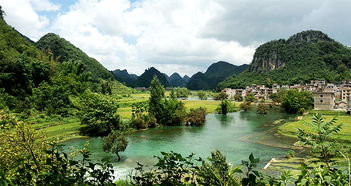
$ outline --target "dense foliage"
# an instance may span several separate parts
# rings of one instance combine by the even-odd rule
[[[216,88],[218,83],[224,80],[228,77],[232,75],[238,74],[242,72],[246,69],[247,69],[248,65],[243,64],[245,65],[238,66],[222,61],[218,61],[220,62],[214,63],[209,67],[205,73],[199,72],[193,75],[190,79],[186,87],[192,90],[207,90],[214,89]]]
[[[112,131],[109,135],[104,138],[103,145],[103,150],[106,152],[110,152],[116,154],[118,161],[121,159],[119,153],[119,152],[123,152],[127,148],[128,142],[127,138],[126,138],[122,132],[118,131],[114,130],[116,131]]]
[[[171,98],[166,98],[165,95],[165,91],[163,87],[160,83],[156,76],[154,76],[150,86],[149,111],[149,113],[151,116],[156,118],[157,123],[164,125],[180,125],[183,123],[186,113],[184,105],[184,103],[176,99],[175,94],[173,91]]]
[[[278,92],[271,96],[272,97],[273,97],[275,102],[281,103],[281,105],[287,113],[301,113],[301,114],[305,111],[312,108],[313,104],[313,98],[311,93],[307,91],[300,91],[293,89],[288,90],[284,89],[280,89]]]
[[[117,69],[113,71],[112,72],[112,73],[116,80],[124,84],[129,87],[136,87],[136,81],[138,77],[137,75],[133,74],[129,74],[127,70],[121,70]]]
[[[79,111],[78,115],[81,122],[85,126],[80,129],[81,133],[85,135],[94,136],[104,136],[108,135],[111,131],[115,130],[119,130],[121,127],[121,122],[119,116],[116,112],[117,112],[118,105],[112,101],[108,98],[100,94],[89,92],[84,92],[79,99],[75,104]]]
[[[343,80],[351,78],[351,50],[339,43],[331,39],[326,35],[318,31],[305,31],[292,36],[287,40],[280,39],[266,43],[257,48],[252,62],[248,70],[238,75],[230,77],[220,84],[220,87],[244,88],[246,85],[259,84],[270,86],[275,83],[282,85],[290,85],[300,83],[305,83],[311,80],[325,80],[328,82],[339,82]]]
[[[205,108],[199,107],[201,108],[194,109],[190,109],[190,111],[187,115],[185,119],[185,125],[192,126],[199,126],[204,124],[205,123],[206,115],[206,108]]]
[[[89,160],[89,152],[83,149],[78,152],[82,157],[81,160],[76,160],[67,154],[62,152],[53,140],[48,140],[44,134],[37,131],[28,123],[20,122],[16,117],[4,112],[0,112],[0,128],[2,131],[0,134],[0,185],[112,185],[114,176],[113,175],[114,172],[111,165],[104,163],[94,163]]]

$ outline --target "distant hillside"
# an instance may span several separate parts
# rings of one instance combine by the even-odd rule
[[[152,79],[153,79],[154,75],[155,76],[159,79],[160,83],[165,87],[169,87],[170,86],[169,83],[164,75],[165,74],[163,74],[155,68],[153,67],[150,68],[145,70],[145,72],[138,77],[136,81],[136,86],[139,87],[149,87]]]
[[[169,80],[170,86],[175,87],[185,87],[187,83],[187,81],[182,78],[178,73],[174,73],[170,76]]]
[[[217,87],[218,83],[224,80],[228,77],[232,75],[238,74],[242,72],[247,69],[248,65],[244,64],[245,65],[237,66],[224,61],[220,61],[216,63],[214,63],[209,67],[205,73],[198,72],[191,77],[187,85],[187,88],[194,90],[201,90],[214,89]]]
[[[185,75],[184,74],[183,79],[187,84],[189,82],[190,78],[189,76]]]
[[[111,79],[113,78],[112,74],[95,59],[90,57],[81,50],[66,40],[53,33],[49,33],[40,38],[40,40],[35,44],[38,48],[52,55],[51,57],[57,61],[62,62],[72,60],[79,60],[86,65],[88,71],[93,74],[94,79],[100,78],[107,79]]]
[[[342,80],[351,78],[351,51],[350,49],[335,41],[320,31],[309,30],[298,33],[290,37],[286,40],[282,39],[268,42],[262,45],[257,48],[252,61],[248,70],[238,75],[230,77],[220,84],[220,87],[231,87],[235,88],[242,87],[253,84],[262,84],[270,86],[274,83],[283,84],[288,84],[303,83],[313,79],[324,80],[331,82],[338,82]]]
[[[134,74],[129,74],[127,70],[121,70],[117,69],[113,71],[112,72],[113,76],[114,74],[115,79],[129,87],[135,87],[136,85],[136,81],[138,77],[138,76]]]

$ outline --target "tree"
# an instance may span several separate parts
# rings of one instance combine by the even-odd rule
[[[200,100],[207,100],[208,96],[207,98],[207,95],[205,91],[198,91],[198,93],[197,94]]]
[[[220,104],[217,109],[219,110],[217,110],[219,114],[223,114],[226,115],[228,113],[229,109],[229,101],[227,100],[222,100]]]
[[[152,82],[151,80],[150,89],[149,108],[149,113],[157,119],[157,121],[160,121],[162,116],[163,110],[162,100],[165,98],[165,91],[163,87],[160,83],[156,76],[154,76]]]
[[[216,100],[224,100],[228,98],[228,95],[227,94],[223,92],[218,92],[220,93],[214,94],[213,99]]]
[[[105,136],[109,134],[113,130],[118,130],[120,127],[120,123],[121,123],[119,115],[116,113],[118,106],[115,102],[112,101],[108,98],[103,95],[97,93],[87,92],[81,96],[79,100],[74,101],[75,106],[80,110],[78,115],[81,122],[85,126],[80,129],[81,133],[86,135],[93,136]]]
[[[115,153],[118,159],[119,162],[121,158],[120,157],[119,152],[123,152],[127,148],[128,142],[127,138],[120,132],[118,131],[112,131],[109,135],[104,138],[103,145],[103,149],[106,153],[107,152]]]
[[[255,111],[259,114],[267,114],[268,112],[268,106],[267,105],[263,103],[259,103],[257,107],[257,111]]]
[[[187,115],[185,119],[185,124],[191,126],[198,126],[204,124],[206,117],[206,108],[199,107],[201,108],[194,109],[190,109],[190,111]]]
[[[293,89],[291,90],[286,90],[286,92],[282,92],[282,106],[288,114],[289,113],[298,113],[303,111],[304,110],[311,109],[313,104],[313,100],[312,95],[310,92],[306,91],[300,91]]]
[[[190,91],[186,88],[174,88],[175,94],[177,98],[186,98],[190,95]]]
[[[246,102],[253,102],[257,101],[257,99],[253,93],[249,93],[249,95],[248,93],[245,99]]]
[[[243,101],[243,96],[239,95],[240,94],[235,94],[234,96],[234,100],[239,102]]]
[[[342,124],[336,125],[337,120],[335,116],[330,122],[325,122],[323,117],[321,114],[317,114],[312,117],[312,123],[305,122],[305,125],[308,126],[311,132],[298,128],[298,137],[300,141],[311,148],[312,155],[317,158],[324,163],[329,167],[332,160],[337,154],[337,147],[336,143],[332,140],[331,136],[340,132],[341,128],[342,128]]]
[[[251,102],[244,102],[240,104],[240,109],[245,111],[246,113],[250,108]]]

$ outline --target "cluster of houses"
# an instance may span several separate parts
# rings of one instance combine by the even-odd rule
[[[226,93],[230,99],[234,99],[234,95],[239,95],[245,98],[248,94],[252,94],[258,99],[269,99],[271,95],[278,92],[278,89],[296,89],[300,91],[307,91],[312,92],[314,100],[314,109],[319,110],[348,110],[348,112],[351,112],[351,80],[343,82],[339,84],[326,83],[325,81],[316,80],[312,80],[309,84],[296,84],[292,86],[284,85],[279,85],[275,84],[271,87],[267,87],[263,85],[254,85],[248,86],[244,89],[234,89],[226,88],[221,91]]]

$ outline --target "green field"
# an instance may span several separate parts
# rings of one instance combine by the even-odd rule
[[[298,120],[286,123],[284,125],[280,126],[278,131],[282,134],[291,137],[297,138],[297,128],[300,128],[305,130],[310,131],[309,127],[308,127],[303,123],[307,122],[311,122],[313,114],[317,113],[321,113],[324,117],[325,122],[326,121],[330,121],[333,117],[337,116],[337,124],[343,124],[342,129],[339,134],[335,135],[334,136],[335,139],[338,139],[342,141],[351,141],[351,116],[346,114],[345,112],[327,111],[310,111],[310,113],[304,116]]]

